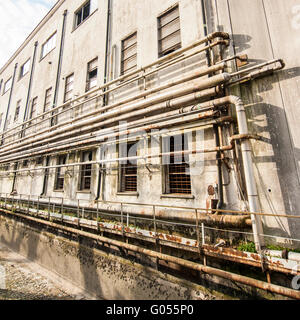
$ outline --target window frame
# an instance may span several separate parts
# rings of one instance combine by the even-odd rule
[[[19,80],[20,80],[27,74],[28,74],[30,70],[30,66],[31,60],[30,58],[20,67]],[[28,63],[28,69],[24,74],[24,68]]]
[[[157,25],[158,45],[158,57],[160,58],[165,56],[182,48],[181,28],[180,17],[180,8],[178,3],[173,6],[161,14],[157,17]],[[168,48],[164,50],[162,50],[162,41],[174,34],[179,31],[180,42],[175,45]],[[161,30],[167,25],[175,21],[177,19],[178,19],[179,29],[174,32],[171,33],[164,37],[162,37],[162,33]],[[169,21],[169,22],[162,26],[161,23],[161,19],[172,13],[172,12],[176,10],[178,10],[178,15],[179,16],[174,19]]]
[[[33,98],[31,102],[30,112],[29,116],[29,120],[30,120],[37,116],[37,106],[38,96],[37,96]],[[35,106],[35,109],[32,108]],[[35,104],[33,103],[36,102]]]
[[[44,104],[43,109],[43,113],[44,113],[51,110],[51,106],[52,90],[53,89],[51,86],[50,88],[46,89],[45,93]],[[46,109],[46,108],[48,105],[49,103],[49,110]],[[47,93],[50,92],[50,95]],[[50,100],[48,103],[48,99]]]
[[[57,36],[57,31],[56,31],[42,44],[41,49],[41,53],[40,60],[42,60],[52,51],[56,48]],[[48,50],[45,54],[44,51],[45,46],[50,42],[50,41],[55,35],[55,40],[53,42],[53,47],[49,49]]]
[[[130,160],[136,162],[136,164],[130,163],[127,159],[125,163],[120,163],[125,161],[119,161],[118,164],[119,168],[118,172],[120,173],[118,175],[119,179],[118,188],[118,193],[123,194],[121,193],[126,194],[131,193],[136,194],[138,191],[138,167],[137,160]],[[127,141],[129,142],[118,144],[119,151],[118,149],[119,158],[121,158],[128,157],[130,149],[134,146],[135,146],[136,150],[136,156],[138,156],[139,142],[137,141]],[[130,184],[133,183],[134,187],[132,188],[127,188],[128,184]],[[126,145],[126,155],[124,155],[124,150],[121,148],[125,147]],[[131,182],[132,181],[132,177],[135,177],[135,181]],[[127,171],[129,169],[129,174]],[[130,171],[133,170],[133,173],[131,172]]]
[[[166,156],[170,163],[165,164],[162,157],[162,162],[163,190],[163,196],[173,195],[184,196],[192,196],[192,181],[190,173],[186,175],[186,170],[190,169],[190,165],[185,160],[185,155],[177,156],[179,155],[171,156]],[[168,136],[162,137],[161,141],[162,153],[181,151],[175,148],[176,138],[181,136],[181,150],[185,151],[189,150],[189,143],[188,134],[181,133]],[[185,188],[182,187],[181,192],[175,191],[173,190],[180,190],[180,186],[172,186],[172,184],[177,184],[175,183],[190,184]],[[169,140],[169,147],[166,151],[164,147],[166,140]],[[181,157],[181,163],[176,161],[176,157]],[[172,148],[172,140],[174,141]]]
[[[17,103],[14,116],[14,123],[18,121],[21,107],[21,100],[18,100]]]
[[[92,186],[93,169],[93,165],[91,164],[82,164],[84,165],[80,165],[80,171],[79,178],[78,191],[81,192],[91,192]],[[80,156],[80,162],[84,162],[85,154],[91,154],[91,160],[85,162],[92,162],[94,157],[94,150],[84,150],[86,151],[81,151]],[[90,180],[89,184],[89,188],[86,188],[86,179],[88,179]],[[86,172],[90,172],[90,174],[89,175],[85,175]]]
[[[72,73],[65,78],[64,96],[64,103],[65,103],[72,100],[72,97],[68,98],[68,99],[66,98],[67,94],[72,93],[74,89],[74,82],[75,78],[74,76],[74,72]],[[72,90],[67,91],[67,86],[71,84],[70,83],[73,85],[72,88]],[[68,83],[68,79],[71,78],[72,76],[73,78],[72,82]]]
[[[137,69],[137,59],[138,53],[137,49],[138,47],[138,33],[136,30],[129,35],[123,39],[121,41],[121,57],[120,70],[120,74],[121,76],[125,75],[131,71]],[[136,64],[132,67],[128,69],[125,70],[124,67],[124,63],[125,61],[130,59],[135,56],[135,60]],[[132,55],[124,59],[124,52],[127,50],[133,48],[131,47],[136,46],[135,54]],[[135,36],[136,37],[136,41],[128,47],[124,48],[124,45],[126,41],[130,40],[130,39]]]
[[[55,179],[54,191],[57,192],[62,192],[64,191],[65,181],[65,170],[61,170],[65,168],[63,167],[58,167],[60,168],[56,168]],[[66,165],[67,163],[67,155],[65,154],[63,155],[59,155],[57,158],[57,165]]]
[[[99,60],[97,56],[96,58],[95,58],[88,62],[87,66],[87,70],[86,87],[86,92],[87,92],[97,87],[98,83],[98,64]],[[96,60],[97,60],[97,66],[91,69],[90,68],[89,66]],[[97,73],[96,76],[92,78],[90,77],[90,73],[94,72],[96,69]],[[91,79],[92,79],[94,78],[96,79],[96,83],[95,85],[91,87]]]
[[[6,81],[5,82],[3,88],[3,95],[11,89],[12,85],[12,76]],[[9,88],[6,88],[8,82],[9,83],[10,82],[10,84]]]

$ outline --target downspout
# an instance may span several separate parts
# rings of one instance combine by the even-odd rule
[[[57,73],[53,103],[53,107],[55,107],[57,103],[58,97],[59,86],[61,73],[62,62],[64,45],[65,32],[66,18],[68,10],[65,10],[63,14],[63,22],[61,40],[60,44],[60,48]],[[49,170],[50,169],[46,168],[45,173],[43,181],[43,187],[42,191],[41,196],[45,196],[47,192],[48,178],[49,174]],[[50,162],[50,158],[48,155],[46,158],[46,166],[47,168],[48,167]],[[51,127],[52,125],[55,118],[51,118]]]
[[[112,0],[108,0],[107,7],[107,13],[106,34],[106,42],[105,55],[104,76],[104,83],[105,85],[108,81],[109,76],[108,73],[108,62],[110,54],[111,31],[111,18],[112,4]],[[98,178],[97,187],[97,191],[95,201],[99,200],[101,191],[101,187],[102,181],[104,177],[102,177],[102,172],[106,171],[104,170],[103,169],[104,165],[102,163],[101,166],[99,164]],[[108,101],[107,96],[108,95],[104,95],[103,98],[103,106],[106,106]],[[104,88],[103,92],[105,92],[107,88]],[[102,155],[102,150],[100,150],[100,155]]]
[[[7,130],[6,129],[8,116],[10,107],[11,101],[13,90],[15,80],[16,72],[18,64],[19,63],[16,63],[14,69],[14,71],[12,81],[12,85],[11,85],[9,98],[6,114],[4,125],[4,129],[3,131]]]
[[[218,194],[219,200],[216,208],[218,209],[222,209],[224,202],[223,181],[222,170],[222,166],[221,153],[222,152],[218,151],[216,157],[217,164],[218,170]],[[208,35],[207,14],[206,15],[207,10],[206,9],[205,0],[201,0],[202,14],[203,19],[204,35],[206,38]],[[214,125],[213,127],[214,129],[216,146],[220,148],[220,140],[219,136],[218,127],[220,125]],[[208,67],[210,67],[212,64],[210,53],[210,50],[206,50],[206,58]],[[210,43],[208,42],[205,44],[207,45]],[[207,76],[210,77],[210,75]]]
[[[63,14],[63,21],[61,38],[59,55],[57,72],[55,88],[52,108],[55,108],[57,104],[59,88],[61,74],[61,70],[63,57],[64,44],[65,32],[65,26],[66,22],[67,10],[65,10]],[[51,126],[54,125],[55,120],[54,119],[56,118],[52,118],[51,121]]]
[[[38,43],[38,42],[37,40],[34,45],[34,50],[32,62],[30,77],[28,88],[27,96],[26,100],[25,113],[24,111],[23,121],[26,121],[29,108],[30,95],[31,93],[32,83],[34,71],[36,56],[37,49]],[[23,130],[22,133],[22,137],[24,133],[24,131]]]
[[[260,208],[257,188],[255,179],[254,174],[254,170],[252,160],[252,152],[250,143],[249,138],[241,138],[241,144],[242,156],[244,169],[246,186],[250,211],[251,212],[256,213],[260,213]],[[199,108],[207,107],[211,106],[215,108],[228,104],[232,104],[235,106],[236,110],[238,127],[239,131],[239,135],[244,137],[249,136],[246,114],[244,106],[242,99],[236,96],[231,95],[221,98],[213,100],[196,107]],[[263,233],[263,229],[261,219],[260,217],[253,214],[251,214],[252,227],[253,231],[255,245],[257,252],[261,252],[261,250],[264,246],[264,238],[259,236]],[[220,151],[225,149],[219,148]]]

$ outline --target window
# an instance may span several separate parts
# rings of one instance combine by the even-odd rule
[[[87,19],[97,8],[97,4],[98,0],[91,0],[89,1],[88,1],[75,12],[75,17],[74,28],[78,27],[81,23]]]
[[[87,91],[88,91],[97,86],[97,77],[98,69],[97,65],[98,61],[98,58],[95,58],[95,59],[88,63],[87,77],[86,90]]]
[[[177,6],[172,9],[158,18],[158,23],[159,57],[164,56],[180,48],[181,48],[181,33],[180,28],[179,7]]]
[[[37,158],[36,159],[36,164],[38,165],[42,165],[43,163],[43,157],[39,157]]]
[[[119,171],[120,177],[120,188],[119,186],[120,192],[137,192],[137,160],[125,160],[120,163]],[[119,154],[120,158],[133,157],[137,155],[137,143],[126,143],[128,144],[123,144],[119,145]]]
[[[36,116],[37,108],[37,99],[39,98],[35,97],[32,101],[31,105],[31,109],[29,119],[31,119],[35,117]]]
[[[55,186],[55,190],[63,190],[64,188],[64,183],[65,171],[65,167],[59,167],[58,169],[57,167],[56,173]],[[60,165],[65,165],[67,160],[67,156],[65,155],[63,155],[58,157],[58,161],[57,164]]]
[[[3,95],[5,93],[11,88],[12,84],[12,78],[11,78],[5,82],[4,86],[4,90]]]
[[[29,161],[28,160],[24,160],[23,163],[23,168],[25,168],[29,166]]]
[[[136,31],[135,33],[128,37],[124,40],[122,42],[121,64],[121,75],[123,75],[137,68],[137,35]]]
[[[92,164],[85,164],[81,166],[80,173],[80,184],[79,189],[82,191],[90,191],[91,186],[92,170]],[[91,151],[85,151],[87,152],[83,152],[81,156],[81,162],[88,162],[92,161],[93,157],[93,152]]]
[[[30,59],[28,59],[28,61],[23,64],[20,69],[20,73],[19,78],[20,79],[29,72],[30,66]]]
[[[164,162],[168,162],[163,165],[165,180],[165,190],[164,190],[166,194],[191,194],[191,182],[189,170],[189,164],[185,161],[186,156],[181,154],[179,155],[170,155],[167,161],[165,158]],[[187,136],[186,137],[182,134],[183,135],[174,136],[163,139],[163,152],[172,152],[188,150],[188,147]]]
[[[65,83],[65,87],[64,102],[66,102],[72,99],[73,90],[74,84],[74,73],[73,73],[66,78]]]
[[[15,111],[14,122],[17,122],[19,117],[20,109],[21,100],[20,99],[17,103],[16,110]]]
[[[55,48],[56,44],[56,33],[55,33],[42,45],[41,58],[41,59],[45,57],[51,50]]]
[[[50,110],[51,104],[52,88],[51,86],[51,88],[47,89],[45,93],[44,108],[44,110],[42,111],[46,112]]]

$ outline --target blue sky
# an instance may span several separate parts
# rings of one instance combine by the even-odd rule
[[[58,1],[56,0],[0,0],[0,69],[18,48],[30,33],[47,13],[52,6]]]

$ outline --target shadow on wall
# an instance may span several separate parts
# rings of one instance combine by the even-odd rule
[[[249,130],[253,133],[260,135],[266,132],[270,133],[270,139],[261,139],[266,143],[272,146],[272,150],[273,154],[269,156],[254,156],[254,164],[275,164],[281,191],[283,197],[285,212],[288,215],[297,215],[300,209],[299,204],[300,195],[298,167],[297,167],[300,160],[300,149],[295,146],[289,134],[289,126],[287,116],[283,107],[265,103],[260,94],[276,89],[274,86],[278,85],[279,81],[291,79],[300,76],[300,67],[280,71],[276,75],[263,78],[241,86],[242,96],[246,106],[249,120]],[[272,203],[270,195],[274,195],[273,185],[265,186],[263,182],[264,173],[260,172],[260,179],[259,183],[261,183],[270,206],[269,211],[274,213],[278,212]],[[300,229],[300,219],[288,219],[288,224],[290,231],[290,236],[296,239]],[[268,232],[278,236],[288,236],[282,229],[276,229],[268,228]],[[254,147],[255,154],[260,150],[255,150],[260,147],[256,145]],[[255,119],[260,116],[264,116],[261,120]],[[294,245],[300,246],[299,242]]]

